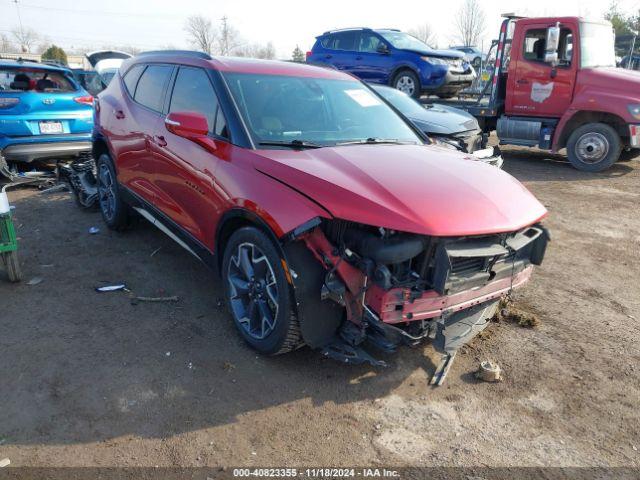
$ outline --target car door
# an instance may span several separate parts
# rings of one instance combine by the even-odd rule
[[[154,189],[159,192],[160,198],[157,205],[163,213],[204,245],[210,245],[215,235],[213,229],[217,224],[223,202],[215,183],[215,173],[220,161],[227,159],[230,149],[225,118],[219,105],[216,93],[207,71],[201,68],[188,66],[180,66],[175,76],[167,104],[167,113],[178,112],[196,112],[206,116],[209,127],[209,136],[215,140],[216,150],[206,149],[192,141],[174,134],[167,129],[164,120],[157,124],[155,138],[158,146],[154,180]]]
[[[516,64],[511,66],[509,73],[506,104],[507,113],[515,115],[522,114],[544,117],[561,117],[567,109],[571,103],[577,70],[577,59],[575,55],[573,40],[576,36],[570,28],[565,27],[561,28],[559,54],[559,63],[556,67],[544,61],[547,28],[553,25],[543,24],[533,24],[519,32],[520,39],[514,43],[521,45],[521,53],[516,57],[513,51],[511,56],[512,62],[517,57]]]
[[[154,135],[157,124],[162,120],[165,92],[174,67],[169,65],[151,64],[146,66],[138,64],[125,74],[124,81],[125,87],[130,96],[123,94],[118,103],[111,106],[107,114],[113,116],[110,136],[117,158],[118,180],[125,186],[151,204],[155,204],[160,194],[154,186],[155,165],[154,148],[155,150]],[[133,71],[138,67],[144,71]],[[136,78],[137,73],[141,74]]]
[[[338,69],[350,72],[353,71],[356,65],[356,57],[358,53],[356,50],[356,41],[359,31],[351,30],[333,33],[327,43],[324,61],[334,66]]]
[[[392,58],[390,54],[390,47],[382,38],[373,32],[363,31],[358,34],[356,41],[357,53],[355,57],[355,64],[352,70],[353,73],[363,80],[374,83],[385,83],[389,73],[392,68]],[[381,47],[386,50],[384,52],[380,51]]]

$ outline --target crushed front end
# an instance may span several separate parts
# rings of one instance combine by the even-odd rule
[[[517,231],[488,235],[453,237],[438,237],[399,232],[341,220],[332,219],[313,222],[298,237],[322,266],[323,278],[319,292],[321,300],[341,305],[346,312],[341,322],[330,321],[325,331],[320,324],[314,326],[315,337],[310,344],[322,347],[325,354],[348,363],[369,362],[380,365],[364,348],[371,345],[384,352],[393,352],[401,344],[415,344],[430,338],[436,350],[451,356],[485,327],[495,311],[500,298],[529,280],[534,265],[541,265],[549,238],[548,231],[539,223]],[[323,322],[322,318],[304,316],[302,329],[309,328],[304,322]]]

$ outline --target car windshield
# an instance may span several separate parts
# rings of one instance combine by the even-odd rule
[[[428,45],[417,38],[410,35],[404,32],[392,31],[376,31],[394,47],[398,49],[417,50],[432,50]]]
[[[0,92],[25,92],[29,91],[42,92],[70,92],[75,91],[75,88],[65,75],[60,72],[49,70],[33,68],[0,68]]]
[[[404,115],[410,118],[420,117],[425,111],[424,107],[406,94],[396,89],[388,87],[378,87],[374,86],[373,88],[386,100],[390,103]]]
[[[301,146],[302,141],[308,146],[327,146],[348,142],[369,141],[383,139],[396,142],[423,143],[410,126],[385,103],[359,81],[334,79],[241,73],[224,73],[225,79],[243,118],[256,144],[275,143],[287,143]],[[271,145],[270,148],[283,148],[283,146]]]
[[[581,22],[580,26],[581,48],[581,68],[608,67],[616,67],[615,54],[615,35],[611,25],[598,23]]]

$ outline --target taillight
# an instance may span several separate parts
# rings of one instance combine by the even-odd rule
[[[90,96],[86,96],[76,97],[74,99],[75,102],[82,104],[93,106],[93,96],[88,95]]]
[[[310,56],[311,56],[313,52],[311,51],[307,51],[306,54],[306,59],[308,60]]]
[[[19,98],[13,97],[7,97],[5,98],[0,98],[0,109],[6,108],[10,108],[16,105],[20,102]]]

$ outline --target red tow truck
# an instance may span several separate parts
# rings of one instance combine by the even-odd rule
[[[614,33],[610,23],[602,21],[591,21],[576,17],[525,18],[505,13],[498,40],[491,47],[496,47],[495,64],[489,80],[480,93],[471,98],[442,102],[466,110],[476,117],[485,132],[496,131],[501,144],[537,147],[554,152],[566,148],[568,159],[576,169],[592,172],[602,171],[619,160],[630,160],[640,153],[640,72],[616,68],[614,49]]]

